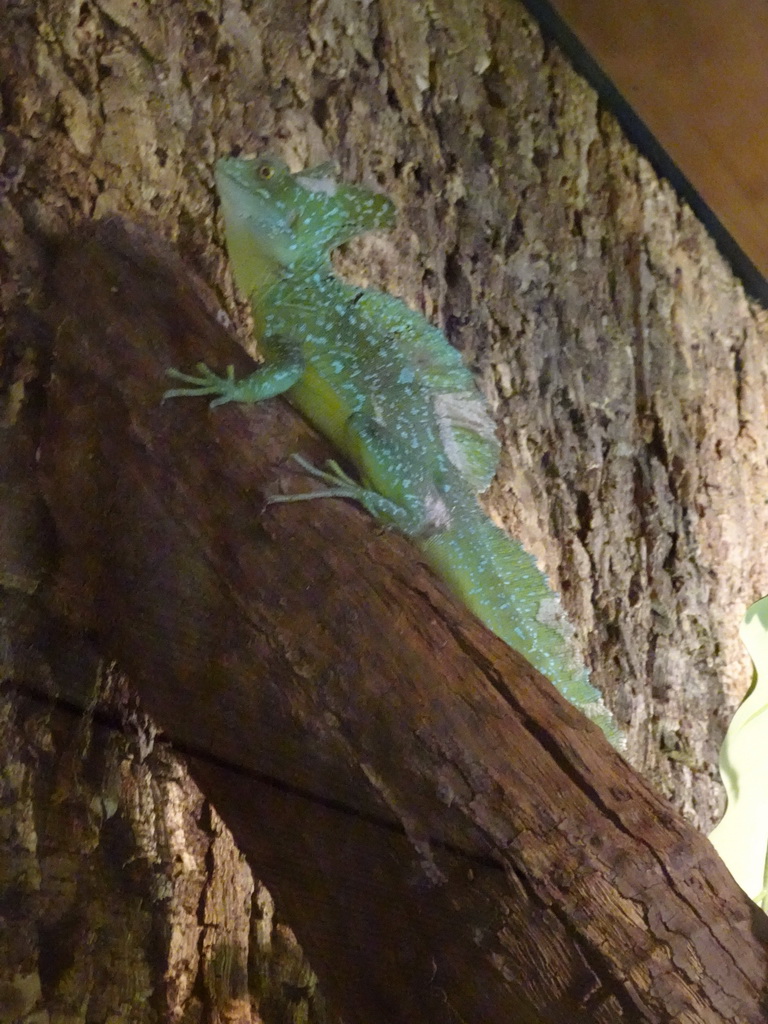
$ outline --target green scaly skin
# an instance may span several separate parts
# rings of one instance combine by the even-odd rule
[[[529,554],[488,520],[476,499],[493,478],[498,458],[498,444],[489,414],[472,376],[444,335],[394,296],[349,285],[333,273],[330,251],[356,235],[393,224],[395,208],[388,198],[363,188],[337,182],[325,165],[293,175],[278,159],[222,159],[215,169],[235,283],[250,300],[265,365],[243,380],[215,375],[202,363],[196,376],[170,369],[169,374],[186,385],[167,392],[166,397],[212,395],[212,406],[232,401],[255,402],[283,393],[344,455],[359,473],[360,484],[331,462],[325,471],[298,461],[325,486],[308,494],[272,499],[276,501],[336,496],[354,499],[382,522],[397,527],[413,539],[435,570],[492,631],[524,656],[557,686],[561,693],[596,722],[616,746],[622,743],[619,730],[571,649],[571,632],[560,611],[559,600]]]

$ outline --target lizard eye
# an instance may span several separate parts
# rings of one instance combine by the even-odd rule
[[[273,177],[274,173],[274,168],[267,164],[262,164],[258,169],[258,173],[261,178],[265,180],[268,180]]]

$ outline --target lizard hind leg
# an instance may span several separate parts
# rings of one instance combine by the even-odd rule
[[[292,458],[310,475],[326,484],[325,488],[317,490],[285,495],[273,495],[268,498],[267,504],[289,503],[320,498],[345,498],[358,502],[375,518],[406,533],[411,523],[411,514],[395,502],[356,481],[345,472],[336,461],[331,459],[326,462],[326,469],[322,469],[295,453]]]
[[[341,497],[362,502],[361,492],[365,494],[365,488],[346,473],[335,460],[329,459],[326,463],[326,469],[322,469],[305,459],[300,455],[295,453],[290,457],[310,475],[330,486],[323,489],[293,494],[269,496],[267,504],[287,503],[318,498]]]

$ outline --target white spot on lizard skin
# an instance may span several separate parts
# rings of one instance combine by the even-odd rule
[[[474,468],[469,462],[465,452],[457,443],[453,433],[454,428],[468,429],[483,439],[495,443],[496,439],[494,425],[481,396],[463,392],[436,394],[434,398],[434,410],[444,451],[449,460],[465,478],[471,478]]]
[[[543,624],[559,632],[571,645],[574,643],[575,629],[566,617],[559,595],[553,594],[552,596],[544,598],[540,603],[536,619]]]
[[[444,499],[438,494],[430,489],[425,496],[424,504],[426,515],[425,520],[429,532],[441,532],[450,528],[452,521],[452,515]]]
[[[462,392],[450,392],[435,395],[435,411],[437,416],[455,426],[470,430],[482,437],[491,440],[495,438],[495,430],[494,423],[488,411],[484,399],[478,394]]]
[[[372,401],[373,409],[373,419],[380,427],[386,427],[387,422],[380,402],[375,399]]]
[[[318,192],[330,196],[335,196],[339,186],[337,182],[331,177],[319,178],[314,178],[296,175],[294,179],[297,183],[310,192]]]

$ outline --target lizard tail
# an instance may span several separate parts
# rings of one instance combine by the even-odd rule
[[[449,529],[418,541],[428,561],[449,586],[491,631],[520,653],[556,686],[561,693],[600,727],[614,746],[621,748],[621,734],[600,693],[590,682],[588,672],[579,659],[573,643],[573,631],[566,619],[558,595],[554,593],[531,555],[490,521],[473,499],[474,507],[464,507]]]

